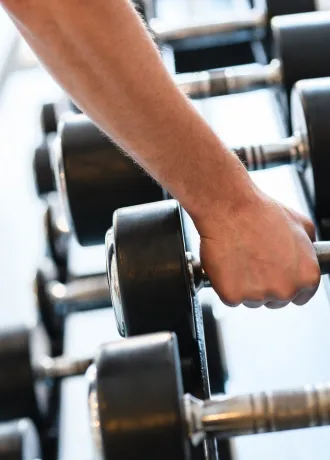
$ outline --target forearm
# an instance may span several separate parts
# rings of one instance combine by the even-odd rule
[[[174,196],[180,201],[193,216],[205,211],[209,203],[219,201],[229,204],[241,186],[242,181],[249,182],[248,176],[241,164],[225,147],[183,94],[178,90],[163,64],[157,49],[146,32],[143,23],[127,0],[69,0],[4,0],[3,4],[11,14],[23,35],[53,75],[84,111],[109,135]]]

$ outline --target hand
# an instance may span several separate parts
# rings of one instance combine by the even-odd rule
[[[202,265],[209,277],[213,287],[223,302],[230,306],[236,306],[242,303],[248,307],[254,308],[264,305],[269,308],[281,308],[292,302],[298,305],[306,304],[317,290],[320,280],[320,270],[312,243],[315,237],[315,231],[313,223],[305,217],[265,195],[258,189],[251,187],[251,193],[245,194],[239,205],[225,209],[217,204],[218,209],[213,209],[209,216],[195,222],[201,237],[201,259]]]

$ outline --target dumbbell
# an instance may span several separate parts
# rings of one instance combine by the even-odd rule
[[[126,206],[158,201],[168,197],[167,193],[152,180],[127,156],[87,118],[81,115],[65,119],[59,132],[59,143],[62,149],[57,149],[55,171],[58,177],[59,190],[63,198],[69,226],[74,229],[79,241],[83,245],[102,244],[106,229],[111,226],[113,212],[117,209]],[[275,143],[252,146],[234,147],[235,151],[249,170],[253,170],[282,164],[295,163],[307,173],[311,170],[313,175],[313,206],[319,220],[329,216],[329,196],[327,184],[330,167],[329,157],[325,153],[330,145],[330,131],[327,123],[330,118],[330,78],[323,78],[298,82],[292,92],[291,119],[294,135]]]
[[[29,417],[40,427],[46,427],[51,421],[51,408],[53,383],[57,380],[66,377],[84,374],[86,370],[93,360],[89,359],[72,360],[64,357],[51,358],[49,354],[49,339],[40,325],[36,327],[28,327],[23,325],[0,331],[0,360],[1,364],[0,383],[0,420],[6,420],[24,417]]]
[[[316,427],[330,425],[330,382],[313,385],[306,385],[300,388],[236,395],[222,395],[214,399],[201,400],[184,393],[176,336],[167,332],[130,339],[126,341],[109,344],[99,350],[94,366],[88,370],[90,423],[96,452],[103,460],[118,458],[122,460],[159,459],[190,460],[193,456],[194,447],[200,445],[211,436],[215,436],[219,439],[227,439],[238,436]],[[209,458],[215,458],[209,453]]]
[[[62,339],[64,321],[67,315],[73,312],[83,311],[111,306],[106,274],[101,274],[81,277],[62,283],[58,280],[58,273],[52,261],[46,258],[41,267],[37,272],[34,283],[34,287],[38,309],[42,321],[48,333],[52,340]]]
[[[273,17],[278,16],[316,11],[315,0],[293,0],[289,2],[285,0],[266,0],[266,10],[258,8],[253,8],[247,11],[237,10],[231,11],[229,17],[223,20],[219,19],[208,22],[194,23],[183,26],[179,26],[167,23],[157,18],[149,19],[149,27],[156,40],[161,43],[167,43],[172,44],[179,41],[195,38],[201,38],[214,36],[225,35],[228,42],[228,35],[236,34],[240,32],[251,31],[254,38],[259,35],[261,30],[267,30],[270,21]]]
[[[22,419],[0,424],[0,460],[41,460],[41,452],[40,443],[37,431],[33,423],[28,419]]]
[[[106,259],[111,298],[115,311],[119,334],[123,336],[133,336],[165,330],[170,330],[177,333],[179,342],[184,341],[191,325],[191,310],[196,298],[196,293],[203,287],[209,287],[210,283],[200,264],[185,248],[181,211],[179,204],[174,199],[160,202],[145,204],[117,210],[114,214],[112,227],[106,235]],[[330,242],[319,242],[314,245],[323,275],[330,272]],[[181,329],[179,334],[172,326],[175,318]],[[152,308],[157,305],[156,311]]]
[[[275,85],[281,85],[289,95],[294,84],[298,81],[304,79],[330,76],[330,65],[327,59],[327,44],[330,40],[330,12],[318,12],[276,17],[271,22],[271,29],[274,40],[273,44],[275,55],[274,59],[268,65],[250,64],[189,74],[182,74],[174,76],[178,86],[191,97],[199,98],[220,95],[224,95],[266,87],[271,87]]]

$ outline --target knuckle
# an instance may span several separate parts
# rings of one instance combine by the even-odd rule
[[[280,287],[280,288],[275,291],[275,297],[278,302],[289,302],[297,295],[298,289],[294,284],[285,284],[283,283]]]
[[[309,271],[309,282],[313,285],[311,286],[316,286],[319,284],[321,276],[320,269],[319,265],[315,263],[311,269]]]
[[[311,263],[305,268],[304,273],[302,277],[302,286],[308,288],[312,287],[316,287],[319,285],[321,276],[319,264],[315,261],[313,259],[313,262]]]
[[[304,216],[303,217],[303,222],[306,228],[312,231],[316,230],[315,229],[315,228],[314,224],[312,220]]]
[[[227,290],[222,290],[220,296],[221,300],[227,305],[234,306],[238,305],[242,303],[242,298],[239,294],[238,292]]]

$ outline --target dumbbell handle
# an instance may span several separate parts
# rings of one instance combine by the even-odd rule
[[[74,311],[83,311],[93,305],[95,308],[101,304],[110,304],[109,289],[107,279],[105,274],[102,274],[89,277],[76,279],[65,284],[60,283],[56,281],[54,282],[50,282],[47,288],[48,293],[54,304],[55,305],[63,305],[67,312],[71,311],[69,306],[74,305]]]
[[[214,96],[219,96],[233,94],[280,84],[282,83],[282,77],[281,64],[279,60],[273,59],[270,64],[264,65],[256,63],[219,69],[210,70],[199,72],[179,74],[175,76],[175,81],[177,85],[181,90],[192,98],[202,98]]]
[[[200,261],[196,260],[190,252],[186,253],[186,257],[188,269],[193,286],[193,288],[197,291],[204,287],[211,287],[211,283],[201,265]],[[330,274],[330,241],[319,242],[313,243],[314,248],[316,253],[322,275]]]
[[[204,438],[207,433],[211,433],[220,438],[228,438],[242,435],[257,434],[312,427],[330,425],[330,382],[289,390],[255,393],[231,396],[221,395],[212,400],[202,401],[196,399],[190,395],[185,395],[185,411],[190,438],[195,446]]]
[[[220,21],[213,21],[187,24],[186,26],[176,26],[153,17],[149,22],[149,26],[152,33],[156,39],[161,42],[168,42],[185,39],[217,35],[229,33],[235,33],[244,30],[253,30],[265,27],[267,23],[267,18],[265,12],[257,9],[250,9],[243,12],[237,11],[236,15],[232,13],[227,18]]]
[[[264,169],[271,166],[275,166],[300,162],[304,168],[309,156],[309,149],[297,131],[293,136],[287,138],[281,139],[275,143],[264,144],[233,147],[231,149],[238,157],[249,171]]]
[[[45,356],[39,360],[39,362],[34,365],[34,375],[37,380],[52,379],[58,379],[82,375],[86,372],[89,366],[93,363],[93,359],[91,358],[74,359],[69,357],[61,356],[53,358],[48,356]]]

